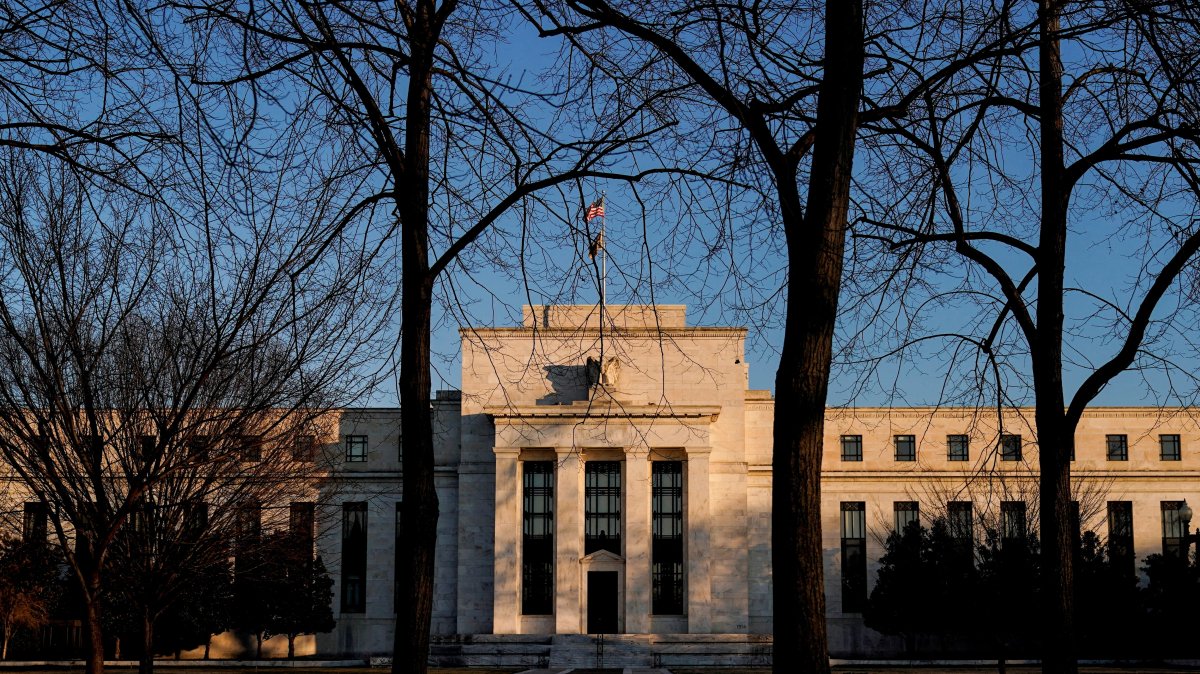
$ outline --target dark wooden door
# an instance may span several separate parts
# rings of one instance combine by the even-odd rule
[[[591,634],[609,634],[618,632],[618,573],[614,571],[588,571],[587,576],[587,632]]]

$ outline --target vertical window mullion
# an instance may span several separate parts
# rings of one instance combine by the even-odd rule
[[[683,570],[682,505],[682,462],[665,461],[652,463],[652,613],[658,615],[678,615],[684,613]]]
[[[867,597],[865,517],[865,502],[842,502],[841,506],[842,524],[842,613],[858,613],[864,609]]]
[[[522,559],[522,613],[529,615],[548,615],[553,613],[554,580],[553,478],[555,463],[550,461],[528,461],[523,463],[523,536]]]

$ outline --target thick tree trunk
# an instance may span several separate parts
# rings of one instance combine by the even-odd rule
[[[1039,498],[1042,563],[1042,613],[1046,622],[1043,667],[1048,674],[1076,674],[1073,608],[1073,536],[1071,529],[1070,453],[1074,431],[1065,421],[1062,368],[1063,293],[1067,229],[1067,207],[1070,190],[1064,166],[1062,79],[1063,73],[1058,35],[1059,28],[1058,5],[1054,0],[1039,0],[1039,82],[1041,181],[1042,212],[1038,255],[1038,293],[1036,337],[1031,345],[1039,452],[1040,489]]]
[[[263,641],[262,632],[256,632],[255,636],[256,640],[256,652],[255,656],[256,660],[262,660],[262,649]]]
[[[139,661],[139,674],[152,674],[154,670],[154,621],[149,609],[143,609],[142,640],[142,651]]]
[[[7,653],[10,637],[10,629],[3,629],[3,637],[2,644],[0,644],[0,660],[7,660]]]
[[[84,609],[85,651],[85,666],[86,674],[102,674],[104,670],[104,640],[102,624],[102,611],[99,600],[101,583],[100,573],[98,569],[86,573],[86,586],[83,593]]]
[[[210,658],[211,638],[211,634],[205,641],[203,657],[204,660],[209,660]]]
[[[295,639],[296,635],[290,633],[287,635],[288,643],[288,649],[287,656],[289,660],[294,660],[295,654]]]
[[[820,482],[824,423],[834,328],[840,287],[858,106],[862,85],[863,6],[861,0],[832,0],[826,4],[826,64],[818,97],[817,136],[814,146],[806,213],[802,214],[794,169],[775,171],[789,254],[788,303],[782,353],[776,380],[773,463],[773,511],[772,544],[774,627],[773,670],[779,674],[801,672],[817,674],[829,671],[823,571]]]
[[[410,29],[411,61],[405,130],[405,174],[396,177],[402,242],[400,395],[401,415],[403,501],[401,514],[402,540],[408,554],[397,554],[397,601],[392,670],[394,674],[426,674],[428,660],[437,524],[440,509],[434,483],[434,459],[430,391],[430,326],[432,302],[428,239],[430,108],[432,92],[432,54],[437,42],[437,21],[433,4],[424,0],[417,5],[414,23]]]

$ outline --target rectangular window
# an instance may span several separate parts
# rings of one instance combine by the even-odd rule
[[[919,525],[919,506],[917,502],[911,501],[901,501],[899,502],[894,502],[894,526],[897,533],[903,534],[908,526],[915,523]]]
[[[895,460],[899,462],[912,462],[916,460],[916,453],[915,436],[911,435],[894,435],[895,453]]]
[[[365,603],[367,548],[367,502],[348,502],[343,504],[341,578],[341,613],[365,613]]]
[[[947,435],[948,455],[948,461],[969,461],[969,439],[967,435]]]
[[[183,517],[183,528],[185,541],[190,542],[197,542],[208,528],[208,503],[202,502],[190,502],[185,505]]]
[[[974,558],[973,529],[973,504],[969,502],[947,502],[947,524],[950,536],[954,541],[959,554],[968,562],[973,562]]]
[[[683,463],[676,461],[657,461],[652,463],[652,613],[658,615],[680,615],[684,613],[683,526]]]
[[[212,444],[211,436],[206,435],[193,435],[187,442],[187,448],[189,459],[196,463],[205,463],[209,461],[210,448]]]
[[[553,613],[554,597],[554,475],[555,463],[551,461],[525,461],[523,465],[523,536],[522,559],[522,613],[529,615],[548,615]]]
[[[345,438],[345,462],[366,462],[368,455],[368,436],[364,435],[347,435]]]
[[[865,502],[841,502],[841,513],[842,613],[861,613],[865,606],[867,597],[867,570],[866,547]]]
[[[841,455],[842,461],[857,461],[861,462],[863,460],[862,443],[862,435],[843,435],[841,438]]]
[[[1184,545],[1184,538],[1185,532],[1183,522],[1179,515],[1183,501],[1162,501],[1161,505],[1162,515],[1162,544],[1164,556],[1182,556],[1187,549]]]
[[[1001,505],[1001,541],[1002,545],[1010,543],[1022,543],[1026,536],[1026,503],[1019,501],[1003,501]]]
[[[1181,461],[1181,448],[1180,435],[1176,434],[1165,434],[1160,436],[1160,460],[1165,461]]]
[[[316,459],[316,453],[317,445],[315,436],[310,434],[304,434],[297,437],[292,449],[292,460],[299,463],[313,463]]]
[[[1111,434],[1106,436],[1106,456],[1108,461],[1128,461],[1128,444],[1127,435],[1121,434]]]
[[[153,435],[138,435],[140,458],[142,462],[147,464],[153,462],[156,454],[157,441],[157,437]]]
[[[1113,568],[1131,576],[1135,573],[1135,561],[1133,535],[1132,503],[1128,501],[1111,501],[1107,503],[1108,517],[1108,555]]]
[[[259,463],[262,459],[262,440],[261,436],[245,435],[239,438],[241,449],[241,460],[245,463]]]
[[[256,542],[261,537],[261,517],[262,505],[256,501],[248,501],[239,505],[235,514],[235,532],[239,547],[244,548]]]
[[[302,551],[306,549],[311,554],[313,543],[315,539],[315,502],[292,502],[290,506],[289,519],[289,534],[298,547]]]
[[[1022,439],[1020,435],[1011,435],[1007,434],[1001,436],[1001,441],[1000,445],[1002,461],[1022,461]]]
[[[38,542],[45,541],[47,537],[48,515],[48,509],[47,504],[40,502],[24,502],[22,537],[23,542]]]
[[[606,550],[621,556],[621,463],[616,461],[590,461],[585,464],[585,555],[601,550]]]

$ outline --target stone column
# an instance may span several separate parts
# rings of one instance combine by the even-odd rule
[[[519,467],[519,448],[497,448],[493,449],[496,457],[495,504],[494,620],[493,629],[495,634],[513,634],[519,632],[520,589],[520,555],[522,494]]]
[[[651,591],[651,466],[648,454],[629,454],[625,458],[625,492],[624,496],[625,528],[625,628],[625,633],[648,633],[650,629]]]
[[[555,476],[555,541],[556,545],[555,582],[555,634],[582,634],[581,605],[582,599],[580,559],[583,555],[583,523],[582,468],[578,451],[570,448],[558,448],[557,453],[557,468]]]
[[[687,547],[687,616],[689,633],[711,633],[711,599],[710,528],[710,474],[709,467],[710,449],[687,449],[686,477],[687,509],[685,516]]]

